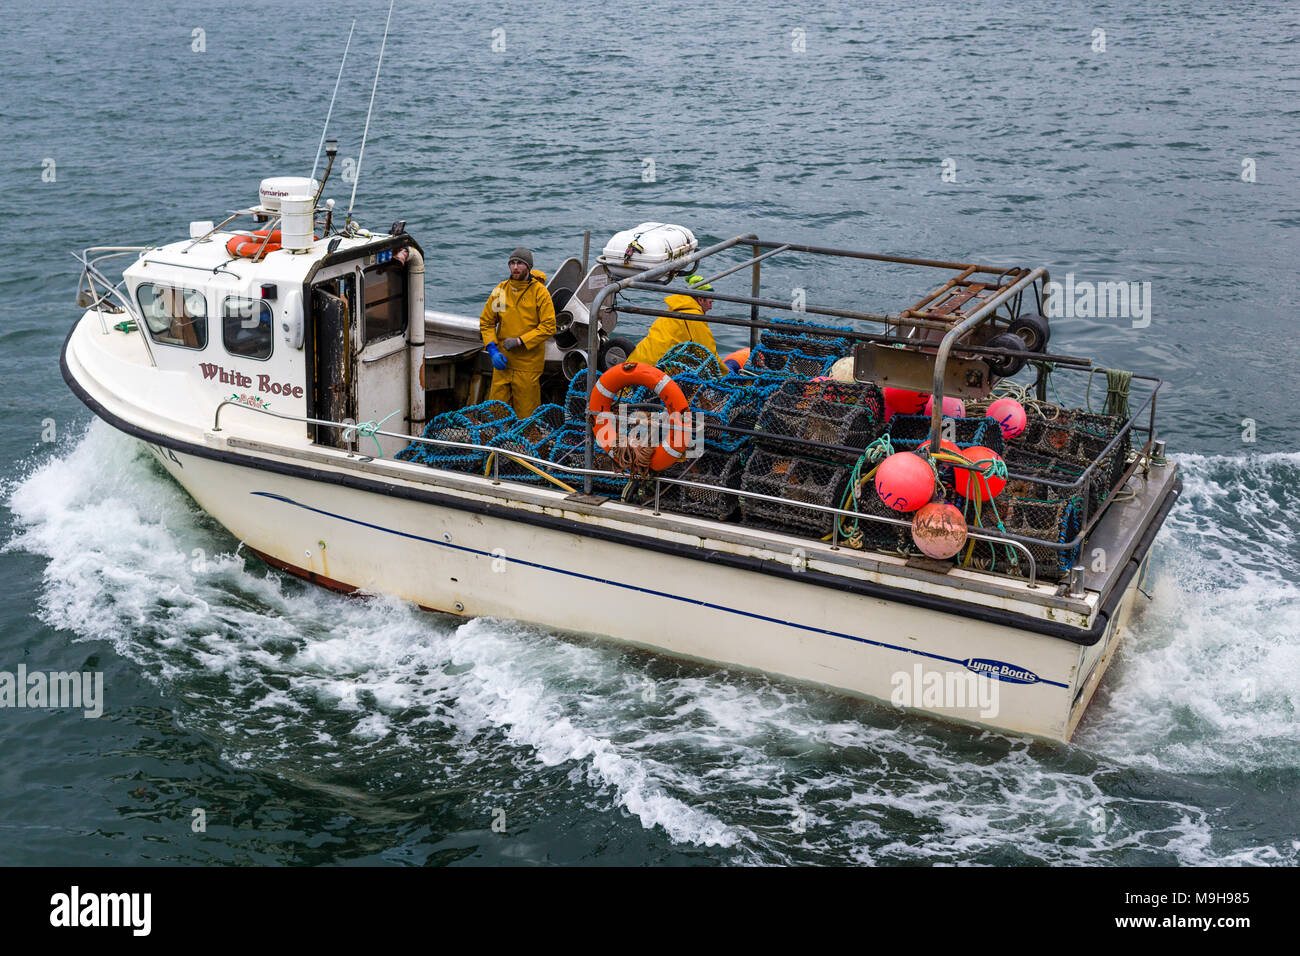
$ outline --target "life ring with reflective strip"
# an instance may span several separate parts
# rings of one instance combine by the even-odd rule
[[[609,368],[598,380],[589,398],[589,410],[596,417],[595,438],[607,453],[616,446],[617,431],[612,406],[619,392],[628,387],[643,386],[652,389],[675,419],[666,428],[667,436],[654,451],[648,466],[655,471],[661,471],[682,460],[690,440],[689,429],[679,417],[689,413],[689,406],[681,389],[665,372],[650,364],[631,362]]]
[[[262,230],[255,231],[250,235],[237,235],[228,240],[226,247],[229,255],[256,259],[261,256],[281,249],[281,231],[277,229],[272,231]]]

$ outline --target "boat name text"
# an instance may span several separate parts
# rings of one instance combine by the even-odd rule
[[[229,370],[213,363],[203,363],[199,366],[205,380],[217,380],[222,383],[246,389],[253,388],[257,391],[298,398],[303,398],[305,388],[287,383],[273,382],[268,374],[256,374],[256,383],[254,387],[254,378],[235,370]]]

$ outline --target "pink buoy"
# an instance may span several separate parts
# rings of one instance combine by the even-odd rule
[[[987,416],[997,420],[1004,438],[1012,438],[1022,433],[1026,427],[1027,419],[1025,410],[1019,402],[1011,398],[1005,397],[992,402],[987,411]]]
[[[965,404],[957,397],[945,396],[942,401],[943,417],[965,418]],[[927,396],[923,412],[927,417],[933,415],[933,396]]]
[[[967,541],[967,527],[961,511],[954,505],[941,501],[927,503],[916,512],[912,520],[912,540],[927,557],[939,559],[952,558]]]
[[[912,415],[921,413],[928,395],[922,392],[886,387],[883,391],[887,421],[894,414]]]
[[[919,456],[911,452],[896,452],[881,463],[876,471],[875,488],[880,500],[894,510],[902,512],[914,511],[929,502],[934,494],[935,477],[930,465]]]

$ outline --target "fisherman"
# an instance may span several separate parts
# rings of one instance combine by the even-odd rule
[[[520,247],[512,252],[508,261],[510,277],[499,283],[489,296],[480,316],[480,331],[494,369],[489,398],[509,404],[520,419],[532,413],[540,405],[540,375],[544,368],[546,342],[555,334],[555,312],[552,300],[544,284],[545,273],[532,269],[533,257],[530,250]]]
[[[705,321],[671,316],[662,316],[655,319],[646,335],[629,356],[628,361],[656,365],[668,351],[682,342],[693,341],[707,348],[721,366],[723,362],[718,358],[716,346],[711,330]],[[670,310],[704,316],[714,305],[712,297],[700,295],[672,294],[663,300]],[[710,292],[714,290],[699,274],[692,274],[685,280],[695,293]],[[739,362],[733,367],[728,361],[727,366],[734,372],[739,368]]]

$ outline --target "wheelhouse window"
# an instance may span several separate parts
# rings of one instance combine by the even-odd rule
[[[407,287],[405,271],[399,262],[391,261],[364,269],[364,311],[363,342],[367,343],[404,332],[407,318]]]
[[[155,342],[194,349],[204,349],[207,343],[207,303],[203,292],[190,289],[178,289],[153,283],[143,283],[136,292],[142,315]]]
[[[222,335],[225,349],[230,355],[266,361],[271,354],[273,342],[273,318],[271,306],[266,300],[238,297],[226,297],[223,303],[222,314]]]

